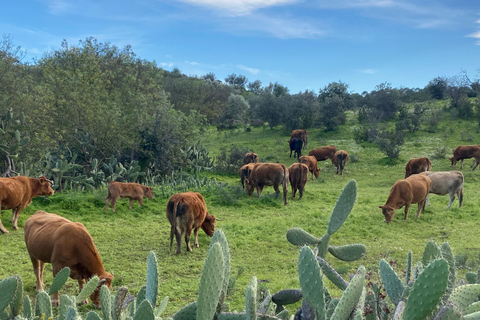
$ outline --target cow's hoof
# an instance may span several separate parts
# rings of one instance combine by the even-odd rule
[[[14,225],[13,230],[18,230],[18,228],[19,227],[15,226]]]
[[[52,306],[59,306],[59,300],[55,299],[52,299]]]
[[[87,304],[88,304],[88,299],[83,300],[80,304],[82,305]]]

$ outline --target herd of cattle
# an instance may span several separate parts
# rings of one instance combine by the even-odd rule
[[[99,295],[100,286],[105,283],[110,289],[113,278],[112,274],[105,272],[100,256],[89,233],[83,224],[68,220],[58,215],[38,210],[26,220],[24,231],[24,239],[35,273],[37,290],[43,290],[43,271],[45,263],[51,263],[54,275],[65,267],[70,267],[70,277],[77,280],[81,291],[85,281],[96,275],[100,278],[99,288],[89,297],[96,306],[100,308]],[[331,145],[311,150],[306,157],[301,155],[302,148],[306,147],[308,134],[306,130],[294,130],[289,141],[290,150],[294,151],[299,161],[288,167],[280,163],[259,163],[258,155],[252,152],[245,155],[244,164],[239,171],[242,185],[251,196],[255,188],[259,198],[265,186],[273,186],[277,194],[282,185],[284,204],[287,205],[287,187],[290,182],[293,198],[298,190],[301,200],[310,171],[312,179],[319,176],[318,161],[330,159],[337,169],[337,173],[342,174],[346,164],[349,160],[348,153]],[[449,209],[457,194],[461,208],[463,199],[463,175],[460,171],[431,172],[432,162],[427,158],[416,158],[409,161],[405,168],[405,179],[399,180],[392,187],[386,203],[380,207],[385,217],[385,222],[391,222],[396,209],[405,208],[405,220],[411,204],[418,204],[417,218],[428,202],[428,193],[450,196]],[[213,236],[217,219],[208,213],[204,199],[199,192],[175,193],[169,200],[166,207],[166,216],[171,226],[170,237],[170,249],[172,245],[174,236],[176,241],[176,254],[180,253],[181,241],[184,235],[187,250],[191,252],[190,237],[194,230],[194,246],[199,247],[198,234],[200,227],[208,236]],[[0,210],[12,209],[12,219],[13,229],[18,229],[17,222],[21,211],[30,204],[34,197],[53,195],[52,182],[44,176],[37,178],[19,176],[8,178],[0,178]],[[143,198],[154,198],[153,188],[136,183],[109,182],[108,194],[105,200],[105,210],[109,210],[109,202],[114,212],[118,198],[128,198],[130,211],[135,200],[143,205]],[[458,146],[450,159],[452,169],[459,159],[463,168],[463,159],[476,158],[474,170],[480,162],[480,145]],[[59,305],[58,292],[53,296],[52,304]],[[0,221],[0,232],[4,234],[8,232]]]

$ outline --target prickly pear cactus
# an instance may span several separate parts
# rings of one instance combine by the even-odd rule
[[[410,249],[407,254],[406,268],[405,272],[405,276],[404,285],[408,285],[409,282],[411,277],[412,269],[412,252]]]
[[[257,278],[254,276],[251,280],[251,281],[247,288],[245,302],[245,308],[246,320],[255,320],[256,318],[257,306]]]
[[[197,307],[197,301],[194,302],[189,304],[185,306],[178,311],[174,314],[173,313],[172,317],[174,320],[194,320],[196,319]]]
[[[320,239],[312,235],[306,231],[300,228],[292,228],[287,231],[287,232],[286,236],[288,241],[294,245],[298,246],[311,245],[317,245],[320,241]]]
[[[99,282],[99,280],[98,276],[94,276],[85,284],[82,290],[76,298],[77,303],[78,302],[81,302],[86,299],[95,291],[98,286]]]
[[[147,271],[146,292],[146,299],[150,302],[152,306],[155,306],[158,293],[158,274],[157,259],[154,252],[150,251],[148,259]]]
[[[386,260],[382,259],[379,264],[380,274],[383,283],[389,297],[392,302],[397,306],[401,300],[404,289],[402,282],[397,275],[390,265]]]
[[[424,266],[428,265],[430,262],[434,260],[442,257],[441,251],[437,244],[433,241],[428,241],[425,248],[423,255],[423,259],[422,262]]]
[[[133,320],[155,320],[153,309],[149,301],[145,299],[140,305],[137,309],[137,310],[134,317],[133,316]]]
[[[309,247],[305,246],[300,250],[298,265],[298,269],[300,284],[304,298],[315,313],[317,320],[321,320],[325,319],[326,306],[325,305],[325,296],[324,287],[321,270],[314,253]]]
[[[99,297],[100,295],[100,302],[102,309],[103,319],[106,320],[111,320],[112,318],[112,302],[110,292],[107,286],[103,285],[101,287]]]
[[[355,275],[350,282],[348,287],[345,289],[343,294],[338,304],[335,309],[331,319],[332,320],[348,319],[349,316],[352,312],[358,303],[364,291],[364,284],[366,271],[364,266],[360,266],[357,271]]]
[[[99,315],[95,312],[93,311],[89,311],[91,312],[88,312],[86,317],[85,320],[102,320]]]
[[[366,251],[366,249],[365,245],[361,244],[349,244],[351,245],[335,246],[329,246],[328,248],[328,252],[329,252],[335,257],[340,260],[345,261],[355,261],[361,258],[365,255]]]
[[[23,317],[29,319],[33,318],[32,317],[32,307],[30,299],[28,296],[25,296],[23,303]]]
[[[123,309],[123,305],[125,302],[127,297],[128,289],[123,286],[118,289],[118,290],[113,301],[114,304],[112,308],[112,316],[113,320],[120,320],[120,316]],[[102,299],[102,297],[100,294],[100,299]],[[101,300],[101,304],[102,306],[102,302]]]
[[[423,269],[423,270],[418,276],[409,294],[404,314],[404,318],[410,320],[421,320],[428,316],[440,301],[446,290],[448,283],[448,278],[449,274],[447,261],[443,259],[438,259],[433,261]]]
[[[50,296],[44,291],[40,291],[37,295],[36,300],[35,311],[35,315],[41,317],[42,313],[46,319],[53,316],[52,315],[52,308]]]
[[[341,194],[338,199],[329,221],[327,231],[328,234],[333,235],[343,224],[352,210],[356,197],[356,184],[355,180],[350,180],[344,188]]]
[[[231,265],[230,256],[230,252],[227,240],[225,235],[222,230],[217,230],[212,237],[210,244],[210,248],[214,243],[219,243],[221,247],[224,259],[224,266],[223,274],[224,278],[222,292],[219,303],[221,307],[228,293],[229,286],[230,282],[230,273]]]
[[[280,291],[276,293],[272,296],[272,301],[276,304],[281,306],[295,303],[301,300],[303,297],[301,290],[297,289],[286,289]]]
[[[18,283],[16,278],[12,276],[1,281],[0,284],[0,312],[4,310],[12,301],[15,296],[17,289]]]
[[[330,266],[324,259],[318,256],[316,258],[319,263],[319,264],[324,275],[334,284],[340,289],[343,291],[347,288],[348,284],[337,272],[337,271]]]
[[[456,306],[464,314],[469,305],[478,300],[478,296],[480,295],[480,284],[469,284],[467,285],[459,286],[454,290],[450,296],[449,302]]]
[[[67,267],[64,268],[58,272],[53,280],[49,290],[47,294],[51,295],[60,290],[68,279],[70,273],[70,269]]]
[[[60,300],[59,311],[58,309],[59,316],[58,320],[66,320],[67,314],[69,308],[73,308],[76,309],[75,297],[73,299],[66,295],[62,295],[60,296]]]

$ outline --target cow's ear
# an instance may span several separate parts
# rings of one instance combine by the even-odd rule
[[[382,209],[386,206],[377,206]]]

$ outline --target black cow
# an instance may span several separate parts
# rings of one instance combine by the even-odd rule
[[[303,146],[303,141],[299,138],[294,138],[289,141],[290,149],[290,157],[292,157],[292,151],[294,151],[294,157],[296,153],[297,160],[301,155],[301,150]]]

